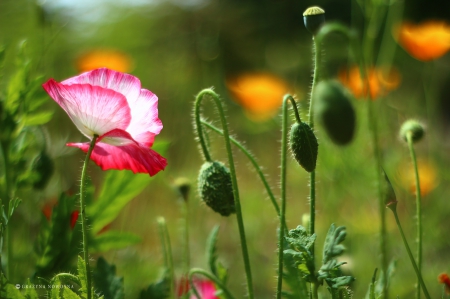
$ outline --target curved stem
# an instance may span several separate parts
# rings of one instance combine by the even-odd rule
[[[284,97],[282,105],[282,131],[281,154],[281,173],[280,178],[281,200],[281,209],[279,218],[280,220],[280,225],[278,245],[278,276],[277,291],[276,293],[277,299],[281,299],[282,292],[283,270],[283,250],[285,223],[286,199],[286,163],[287,141],[287,124],[288,114],[287,101],[289,100],[295,105],[294,99],[289,95]],[[296,113],[297,121],[299,121],[298,111],[295,108]]]
[[[99,135],[94,135],[92,140],[91,140],[89,148],[87,153],[85,159],[82,170],[80,188],[80,212],[82,232],[82,237],[83,257],[85,264],[86,271],[87,289],[87,299],[92,299],[91,289],[92,290],[91,283],[92,285],[91,278],[91,273],[89,261],[88,245],[87,238],[87,225],[85,211],[86,205],[84,201],[85,193],[85,189],[86,175],[88,163],[92,152],[95,146],[96,141]]]
[[[202,134],[200,119],[199,109],[201,102],[205,95],[211,96],[216,105],[220,116],[228,159],[232,184],[235,204],[236,215],[240,236],[241,247],[246,275],[247,283],[248,295],[250,299],[254,298],[252,278],[250,263],[245,234],[245,230],[241,208],[237,181],[235,168],[231,146],[230,138],[227,123],[222,105],[218,95],[212,89],[206,89],[198,93],[195,104],[195,113],[197,128],[199,135]]]
[[[174,270],[172,253],[170,239],[167,229],[166,222],[164,218],[163,217],[159,217],[157,221],[158,223],[159,232],[162,246],[163,250],[164,259],[166,268],[168,269],[170,278],[170,298],[176,298],[175,295],[174,287],[175,283],[175,277]]]
[[[205,160],[209,162],[211,161],[211,157],[209,153],[207,145],[201,124],[200,111],[201,104],[201,100],[203,96],[203,91],[197,95],[196,100],[194,105],[194,109],[195,127],[197,131],[198,139],[201,146],[202,152]]]
[[[412,136],[412,132],[408,132],[406,136],[411,158],[414,168],[415,176],[416,198],[416,218],[417,224],[416,222],[417,228],[417,265],[419,272],[421,272],[422,258],[422,239],[423,231],[422,227],[421,204],[421,196],[420,181],[418,169],[418,165],[416,156],[413,144]],[[420,284],[418,281],[417,288],[416,298],[420,299]]]
[[[403,241],[412,265],[416,273],[419,282],[422,287],[424,293],[426,298],[430,299],[430,296],[427,289],[422,277],[421,273],[415,261],[405,236],[398,217],[396,210],[393,210],[394,216],[401,235]]]
[[[195,274],[202,275],[206,277],[210,280],[214,282],[224,293],[227,299],[235,299],[235,298],[224,284],[218,278],[213,275],[202,269],[198,268],[194,268],[189,271],[189,282],[194,293],[197,298],[198,299],[202,299],[202,298],[198,292],[195,285],[193,281],[193,275]]]

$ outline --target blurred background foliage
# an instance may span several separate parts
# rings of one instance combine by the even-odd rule
[[[134,232],[143,239],[138,245],[105,253],[106,260],[117,265],[117,275],[124,276],[126,298],[137,298],[138,293],[158,277],[163,262],[157,233],[156,216],[166,217],[172,239],[175,263],[181,262],[181,198],[173,184],[178,177],[188,177],[193,187],[189,202],[191,213],[191,257],[193,266],[205,266],[204,248],[206,236],[215,224],[220,224],[219,255],[230,270],[230,283],[237,294],[243,292],[244,274],[234,219],[221,217],[199,202],[195,187],[198,170],[202,162],[193,134],[191,116],[194,95],[204,88],[212,86],[225,98],[231,131],[257,156],[277,195],[279,172],[280,121],[276,105],[261,118],[255,114],[233,89],[239,76],[268,76],[268,89],[247,92],[261,97],[283,86],[279,100],[286,91],[296,95],[304,111],[311,81],[311,36],[303,26],[302,13],[309,6],[318,5],[325,9],[327,20],[340,21],[362,32],[364,28],[364,16],[360,9],[370,1],[330,0],[307,1],[289,0],[238,1],[234,0],[77,0],[0,0],[0,43],[7,47],[3,78],[8,78],[14,71],[14,58],[20,42],[26,40],[32,73],[60,81],[102,63],[139,77],[143,86],[159,96],[159,114],[165,127],[156,140],[171,142],[167,152],[168,168],[156,177],[146,190],[127,205],[111,226],[115,229]],[[413,117],[427,123],[427,138],[417,146],[418,156],[423,160],[424,204],[424,276],[433,294],[441,294],[436,275],[450,270],[449,203],[449,138],[450,54],[426,64],[413,59],[394,42],[386,17],[382,14],[381,27],[376,38],[375,54],[384,63],[395,66],[401,76],[401,83],[387,95],[377,99],[375,104],[383,159],[386,171],[392,178],[400,202],[399,213],[412,243],[414,239],[414,201],[412,171],[407,148],[398,138],[398,128],[405,119]],[[317,176],[317,232],[320,245],[331,222],[348,227],[346,271],[358,278],[354,285],[356,299],[364,295],[378,261],[378,218],[373,159],[364,101],[355,101],[358,123],[355,141],[347,147],[337,147],[317,128],[320,143]],[[77,192],[82,153],[65,147],[64,143],[80,141],[82,137],[62,110],[49,98],[46,107],[55,110],[54,118],[45,127],[48,151],[57,168],[45,191],[22,193],[23,202],[15,216],[13,234],[14,257],[11,281],[21,283],[32,275],[36,258],[33,249],[46,204],[55,202],[61,191]],[[257,298],[273,298],[275,286],[276,215],[249,163],[241,153],[236,151],[238,175]],[[397,260],[397,269],[392,282],[392,293],[406,299],[412,295],[415,278],[391,216],[387,213],[390,257]],[[402,1],[372,0],[397,11],[398,23],[403,19],[417,22],[429,19],[449,19],[450,1]],[[300,224],[308,208],[308,178],[303,170],[292,162],[288,168],[288,227],[293,228]],[[325,62],[328,75],[335,78],[342,68],[350,64],[346,39],[334,35],[325,44]],[[423,82],[431,82],[435,96],[433,100],[439,113],[431,115],[426,113]],[[211,132],[210,136],[214,157],[226,162],[223,141]],[[105,173],[91,163],[90,170],[94,186],[100,186]],[[211,120],[216,116],[212,105],[206,104],[203,113]]]

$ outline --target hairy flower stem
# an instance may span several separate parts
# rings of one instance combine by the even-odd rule
[[[193,277],[195,274],[204,276],[215,283],[224,293],[226,299],[235,299],[235,298],[228,289],[223,283],[222,281],[215,276],[202,269],[198,268],[194,268],[190,270],[189,275],[189,282],[193,291],[193,292],[197,299],[202,299],[202,298],[198,292],[195,285],[193,281]]]
[[[416,214],[417,236],[417,265],[419,272],[421,272],[422,258],[422,234],[423,236],[421,209],[421,198],[420,181],[418,169],[418,165],[414,148],[413,143],[412,136],[413,132],[409,131],[406,136],[411,158],[414,168],[415,176],[416,198]],[[420,299],[420,282],[418,281],[417,285],[416,294],[416,298]]]
[[[177,299],[174,288],[175,284],[175,278],[172,252],[170,240],[170,236],[169,236],[165,219],[162,217],[158,217],[158,226],[161,243],[162,246],[165,265],[169,273],[170,281],[170,294],[169,298]]]
[[[403,241],[412,265],[417,276],[419,284],[421,285],[424,294],[427,299],[431,299],[427,289],[422,277],[421,273],[415,261],[405,236],[402,228],[397,214],[396,209],[393,209],[394,216]]]
[[[221,101],[218,95],[212,89],[204,89],[196,96],[194,115],[195,113],[196,124],[200,142],[206,158],[208,162],[211,159],[207,151],[206,145],[204,141],[200,119],[200,105],[205,95],[206,95],[213,99],[217,107],[220,116],[228,159],[232,184],[237,222],[240,235],[241,248],[243,257],[246,275],[248,295],[249,299],[254,299],[252,277],[250,263],[245,234],[245,231],[243,219],[240,202],[239,193],[234,162],[231,147],[231,143],[227,123]]]
[[[280,221],[280,225],[278,245],[278,276],[277,291],[276,293],[277,299],[281,299],[282,293],[283,267],[283,252],[284,254],[283,246],[286,226],[285,222],[286,200],[286,164],[287,142],[287,133],[288,113],[287,102],[291,100],[295,113],[297,122],[300,123],[301,122],[296,105],[295,101],[292,96],[288,95],[284,97],[282,105],[282,131],[281,154],[281,179],[280,183],[281,195],[281,209],[279,217]]]
[[[321,43],[318,39],[313,36],[313,40],[314,44],[313,46],[314,58],[314,71],[312,84],[310,97],[309,110],[309,116],[308,114],[309,124],[310,128],[314,131],[314,105],[313,101],[315,88],[319,80],[320,57],[321,53]],[[309,234],[312,235],[315,233],[315,169],[310,174],[310,217]],[[317,283],[319,282],[313,281],[313,290],[316,290],[312,294],[313,298],[317,299]],[[315,249],[313,243],[310,248],[311,253],[313,258],[313,263],[315,266]]]
[[[190,254],[189,233],[189,207],[188,202],[187,200],[183,200],[184,223],[184,227],[183,234],[184,238],[183,242],[184,248],[184,272],[186,276],[188,275],[190,267]],[[186,285],[183,282],[183,294],[187,293],[188,290]]]
[[[87,224],[85,211],[86,205],[84,201],[85,197],[85,189],[86,179],[87,175],[86,175],[88,163],[90,159],[91,154],[95,146],[96,141],[99,135],[94,135],[92,139],[87,153],[85,159],[82,170],[80,188],[80,212],[82,232],[82,242],[83,258],[85,263],[87,292],[87,299],[91,299],[92,297],[91,290],[92,292],[92,283],[90,266],[89,259],[88,247],[87,234]]]

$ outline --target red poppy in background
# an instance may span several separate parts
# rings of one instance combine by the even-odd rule
[[[76,65],[78,72],[82,73],[104,67],[113,70],[120,72],[128,72],[132,70],[132,59],[126,54],[117,50],[105,49],[97,49],[85,53],[79,57],[76,61]]]
[[[421,61],[428,61],[436,59],[442,56],[450,50],[450,24],[443,21],[428,20],[419,24],[413,24],[405,21],[394,29],[394,35],[397,39],[398,43],[413,57]]]
[[[268,119],[275,115],[282,104],[283,97],[289,90],[288,84],[280,78],[270,73],[244,73],[227,79],[226,84],[228,89],[237,103],[239,103],[246,111],[248,116],[252,119],[258,121],[263,121]]]
[[[363,98],[369,95],[372,100],[376,100],[378,98],[387,94],[388,92],[397,88],[401,81],[400,74],[394,68],[389,71],[386,71],[382,68],[369,68],[366,75],[370,93],[368,93],[367,84],[363,83],[362,77],[358,66],[354,66],[349,69],[343,69],[339,72],[338,77],[339,81],[351,91],[356,98]]]
[[[444,273],[443,273],[438,276],[438,281],[443,284],[445,285],[445,289],[447,294],[450,294],[450,278],[448,274]]]
[[[201,299],[220,299],[216,294],[216,288],[213,282],[208,280],[194,280],[194,283],[199,294]],[[177,287],[177,293],[178,297],[182,296],[187,293],[190,289],[189,281],[186,279],[181,279]],[[192,292],[192,295],[188,298],[191,299],[197,299],[197,298]]]
[[[150,91],[145,89],[141,89],[141,83],[139,79],[131,75],[118,72],[104,68],[93,70],[58,83],[53,79],[48,80],[43,86],[49,95],[64,109],[81,133],[91,140],[95,135],[99,136],[92,152],[91,159],[104,170],[111,169],[121,170],[126,169],[131,170],[135,173],[148,173],[151,177],[165,168],[167,164],[167,160],[150,148],[153,144],[155,136],[160,132],[163,126],[161,121],[158,117],[158,97]],[[87,153],[90,142],[84,143],[68,143],[67,146],[77,147]]]

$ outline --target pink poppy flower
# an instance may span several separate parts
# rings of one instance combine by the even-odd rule
[[[202,280],[198,279],[200,280],[194,280],[194,283],[199,294],[201,298],[202,299],[220,299],[218,298],[220,297],[216,296],[216,291],[217,291],[213,282],[208,280]],[[179,298],[183,296],[186,292],[190,290],[189,280],[183,278],[179,282],[177,289],[177,294]],[[189,299],[197,299],[197,297],[192,293]]]
[[[81,133],[91,140],[95,134],[99,136],[90,158],[104,170],[111,169],[116,169],[120,170],[127,169],[137,173],[148,173],[151,177],[165,168],[167,164],[166,159],[150,148],[154,141],[155,135],[159,134],[163,126],[161,121],[158,117],[157,96],[147,89],[141,89],[141,83],[139,79],[131,75],[104,68],[100,68],[68,79],[59,83],[52,79],[48,80],[43,86],[47,93],[64,109]],[[90,142],[84,143],[68,143],[67,146],[77,147],[87,153]]]

